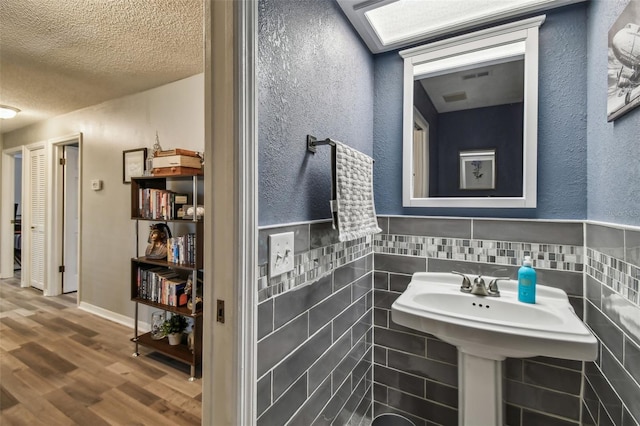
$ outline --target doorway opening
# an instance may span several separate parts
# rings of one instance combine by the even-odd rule
[[[20,152],[14,155],[14,167],[13,174],[14,178],[13,201],[14,206],[12,223],[13,225],[13,278],[19,281],[21,279],[22,265],[22,153]]]
[[[24,248],[25,244],[24,239],[26,230],[24,216],[24,211],[26,207],[23,188],[24,184],[23,161],[26,157],[23,147],[4,149],[0,155],[2,163],[2,184],[0,189],[2,202],[0,204],[0,278],[13,279],[19,282],[21,286],[25,286],[24,261],[25,257]]]
[[[78,134],[51,141],[54,162],[52,205],[52,242],[50,246],[52,263],[50,264],[51,274],[50,286],[48,294],[53,295],[75,293],[77,302],[79,298],[80,284],[81,228],[81,168],[82,134]]]
[[[78,282],[79,276],[78,272],[79,223],[79,143],[63,146],[63,177],[62,210],[63,224],[62,253],[62,293],[78,292]]]

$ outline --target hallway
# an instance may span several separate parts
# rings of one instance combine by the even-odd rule
[[[201,381],[189,382],[189,367],[149,352],[141,347],[141,356],[136,359],[131,356],[135,346],[129,340],[133,333],[127,327],[98,317],[76,308],[75,294],[44,298],[38,291],[28,288],[20,288],[17,279],[0,280],[0,422],[3,426],[24,425],[199,425],[201,421]]]

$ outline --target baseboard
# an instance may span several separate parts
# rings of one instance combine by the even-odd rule
[[[92,314],[111,321],[125,326],[129,328],[134,328],[134,322],[133,318],[120,314],[108,310],[85,302],[80,302],[78,308]],[[147,322],[138,321],[138,328],[140,332],[146,332],[150,330],[150,326]]]

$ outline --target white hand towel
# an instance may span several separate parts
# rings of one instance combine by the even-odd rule
[[[336,142],[335,153],[335,171],[334,194],[336,199],[332,204],[332,210],[338,213],[333,215],[334,219],[334,228],[338,228],[340,241],[347,241],[382,232],[378,226],[374,203],[373,190],[373,159],[366,155],[340,142]]]

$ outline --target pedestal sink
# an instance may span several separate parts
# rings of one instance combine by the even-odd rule
[[[595,337],[575,314],[564,291],[543,285],[537,285],[536,304],[520,303],[517,299],[517,282],[513,280],[503,280],[499,281],[500,297],[478,296],[460,291],[461,276],[450,273],[425,273],[415,273],[407,289],[392,305],[392,320],[397,324],[431,334],[458,348],[459,388],[459,425],[490,426],[503,424],[502,384],[502,361],[507,357],[521,357],[544,356],[575,360],[592,361],[596,359],[598,347]],[[482,277],[488,284],[493,277]]]

